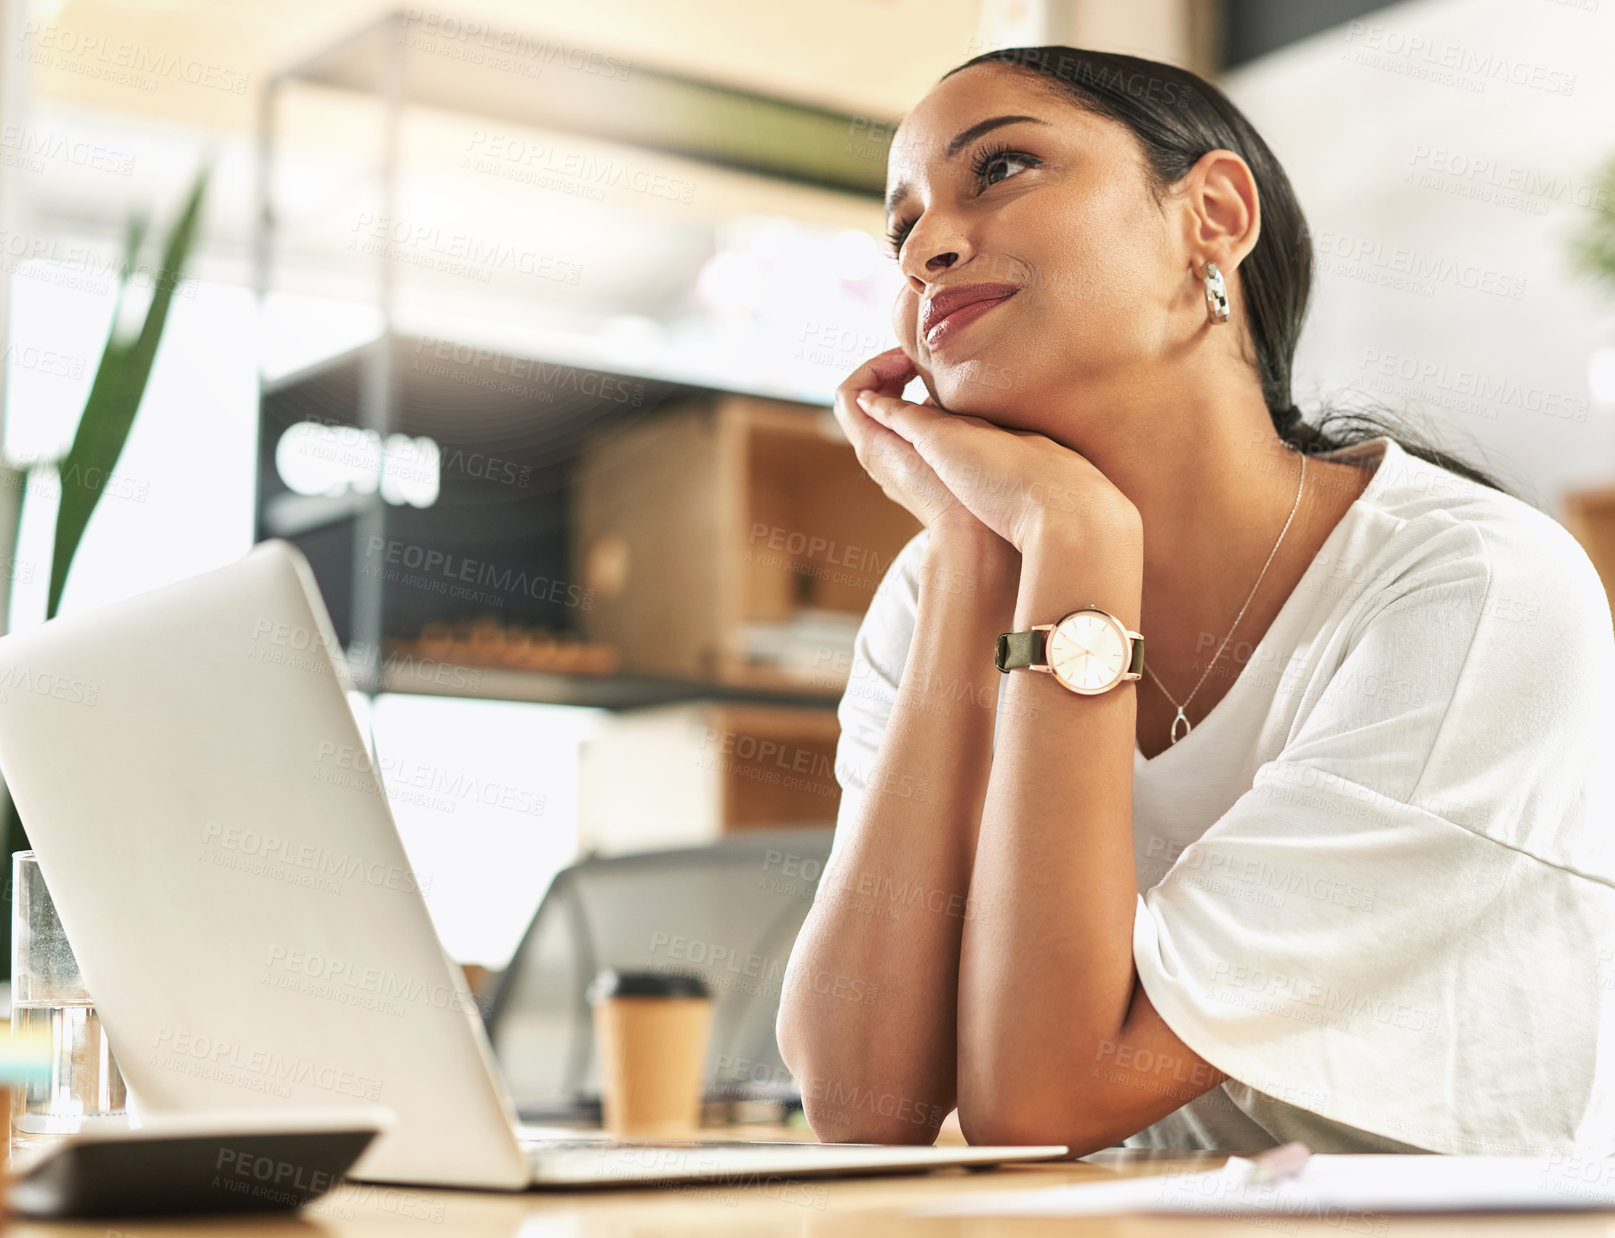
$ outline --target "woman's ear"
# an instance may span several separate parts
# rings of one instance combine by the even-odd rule
[[[1231,151],[1219,149],[1205,153],[1185,177],[1185,202],[1191,253],[1217,262],[1225,274],[1234,270],[1256,245],[1260,230],[1260,202],[1254,175],[1242,157]]]

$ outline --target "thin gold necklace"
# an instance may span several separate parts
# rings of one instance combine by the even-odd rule
[[[1288,517],[1252,589],[1228,633],[1192,691],[1181,704],[1172,697],[1153,670],[1146,664],[1145,669],[1178,711],[1171,725],[1170,739],[1174,746],[1181,737],[1176,729],[1180,721],[1184,726],[1183,737],[1192,729],[1185,712],[1186,707],[1205,680],[1242,619],[1289,528],[1299,504],[1304,486],[1306,459],[1305,453],[1298,453],[1300,457],[1300,473],[1296,494]]]

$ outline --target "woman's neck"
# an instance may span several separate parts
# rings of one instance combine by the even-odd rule
[[[1100,448],[1089,457],[1140,511],[1144,537],[1144,567],[1140,617],[1149,665],[1179,703],[1200,685],[1186,712],[1191,724],[1205,716],[1226,691],[1330,535],[1371,479],[1373,469],[1307,457],[1304,487],[1296,501],[1302,456],[1279,439],[1270,422],[1215,432],[1208,427],[1175,452],[1170,443],[1136,435],[1107,455]],[[1164,736],[1175,711],[1158,684],[1141,685],[1139,731],[1146,753],[1156,729]],[[1222,655],[1202,681],[1220,647]]]

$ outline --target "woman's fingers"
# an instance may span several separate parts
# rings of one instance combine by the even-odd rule
[[[911,359],[898,347],[863,362],[835,391],[835,413],[864,470],[880,485],[886,494],[928,525],[941,513],[957,506],[957,500],[903,434],[869,415],[860,404],[860,393],[874,393],[881,399],[902,405],[901,393],[918,372]],[[942,410],[928,395],[926,413],[939,415]]]
[[[872,389],[897,396],[917,373],[911,360],[899,349],[890,350],[866,361],[850,374],[837,388],[836,402],[839,406],[845,401],[850,404],[859,390]]]
[[[869,359],[860,369],[869,371],[869,375],[881,381],[865,384],[867,386],[885,386],[896,381],[899,392],[918,372],[911,358],[898,346]],[[849,383],[859,378],[859,370],[849,377]]]
[[[964,424],[988,424],[975,417],[958,417],[947,413],[934,403],[916,404],[897,395],[890,395],[866,388],[854,397],[859,408],[876,423],[894,431],[923,450],[922,438],[927,432],[945,427],[957,434],[957,426]]]
[[[852,372],[837,388],[833,403],[834,413],[844,433],[863,462],[870,438],[879,436],[881,427],[866,416],[856,403],[856,392],[866,389],[874,389],[895,395],[899,394],[916,373],[913,363],[900,348],[894,348],[869,359]]]

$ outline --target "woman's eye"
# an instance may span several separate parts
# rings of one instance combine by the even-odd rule
[[[994,178],[990,173],[1001,165],[1021,165],[1033,168],[1042,162],[1038,157],[1022,152],[1000,147],[995,147],[982,151],[972,163],[972,173],[985,188],[1009,178],[1013,173]],[[889,256],[898,259],[903,244],[916,221],[910,221],[900,223],[888,232]]]
[[[1007,164],[1023,164],[1027,166],[1032,166],[1032,160],[1017,155],[1003,155],[992,159],[987,166],[988,174],[993,168]],[[990,185],[1008,177],[1000,177],[995,180],[989,175],[984,174],[983,179]]]

